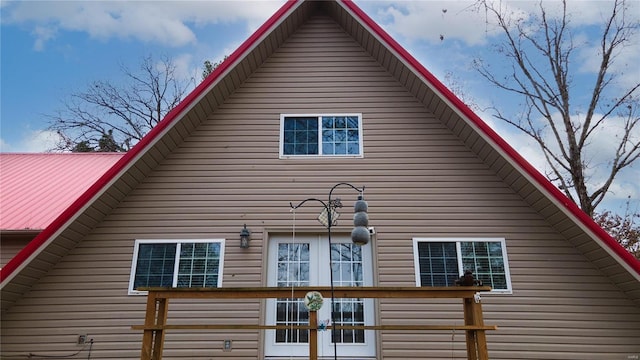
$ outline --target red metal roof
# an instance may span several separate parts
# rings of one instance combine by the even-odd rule
[[[350,0],[335,0],[345,7],[366,27],[392,49],[396,52],[397,56],[405,62],[417,72],[456,109],[462,114],[475,126],[477,130],[491,140],[502,153],[520,167],[531,179],[545,190],[550,198],[554,199],[581,224],[583,228],[595,235],[599,241],[603,244],[635,273],[640,275],[640,262],[617,242],[530,164],[513,148],[457,97],[362,10]],[[175,122],[180,120],[180,115],[200,99],[203,93],[233,64],[247,52],[297,5],[304,0],[289,0],[219,66],[159,123],[128,152],[117,165],[109,170],[91,186],[89,190],[78,198],[48,227],[24,249],[0,270],[0,279],[3,283],[31,257],[61,227],[87,204],[93,197],[98,192],[131,163],[144,152]]]
[[[95,182],[125,154],[122,153],[0,153],[0,230],[41,230],[45,228]]]

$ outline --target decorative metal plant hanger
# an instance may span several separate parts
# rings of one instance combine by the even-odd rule
[[[296,210],[297,209],[293,208],[290,210],[293,215],[292,224],[292,242],[295,248],[296,242]],[[295,290],[295,283],[293,280],[291,283],[291,296],[292,300],[294,298]],[[291,360],[293,360],[294,352],[293,348],[291,346],[291,352],[289,358]],[[290,333],[293,333],[294,329],[293,328],[293,322],[290,323],[290,327],[289,329]]]
[[[296,205],[290,204],[291,210],[294,214],[294,242],[295,240],[295,211],[306,203],[311,202],[317,202],[322,206],[322,210],[317,220],[327,229],[327,235],[329,246],[329,265],[330,277],[331,299],[330,303],[331,309],[331,335],[334,351],[334,360],[337,360],[337,350],[336,321],[335,294],[333,268],[332,233],[331,228],[335,226],[340,215],[336,210],[343,207],[340,198],[332,199],[333,191],[339,187],[347,187],[359,192],[358,198],[354,204],[354,227],[351,233],[351,238],[353,243],[360,246],[368,244],[371,238],[368,227],[368,205],[364,198],[364,191],[365,187],[359,188],[349,183],[343,182],[334,185],[329,192],[327,202],[317,198],[307,198]],[[310,322],[312,315],[315,319],[315,312],[319,309],[322,304],[322,298],[319,293],[311,292],[305,296],[305,303],[310,313]],[[313,326],[317,321],[317,318],[311,325]],[[293,282],[292,284],[292,295],[293,293]]]

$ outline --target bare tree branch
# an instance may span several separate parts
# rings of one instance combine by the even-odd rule
[[[554,17],[549,14],[543,2],[539,3],[538,14],[527,18],[514,18],[501,4],[485,0],[478,0],[477,5],[496,21],[504,40],[494,48],[512,64],[509,75],[502,75],[500,69],[496,70],[482,60],[474,60],[474,65],[479,74],[495,87],[523,98],[521,115],[513,117],[495,110],[495,117],[513,126],[527,135],[538,144],[551,170],[547,175],[554,182],[589,215],[593,215],[595,209],[607,194],[614,180],[620,171],[634,163],[640,156],[640,120],[638,116],[640,83],[636,81],[625,88],[620,88],[620,83],[613,81],[622,75],[613,65],[618,55],[638,33],[640,26],[637,19],[631,20],[627,11],[627,0],[615,0],[604,21],[598,44],[599,67],[586,103],[575,101],[574,91],[584,91],[573,86],[573,64],[577,63],[576,52],[577,46],[574,42],[567,1],[563,0],[560,14]],[[621,129],[622,135],[610,141],[615,153],[607,164],[606,178],[598,183],[590,182],[594,169],[588,157],[590,144],[605,130],[616,126]]]
[[[157,124],[173,108],[180,102],[186,93],[194,84],[194,78],[184,80],[179,78],[174,64],[171,59],[165,57],[157,61],[150,56],[143,58],[139,69],[135,72],[121,65],[125,81],[116,85],[110,81],[102,80],[94,81],[86,90],[71,94],[69,98],[63,102],[62,110],[53,115],[49,115],[49,129],[58,132],[63,140],[58,146],[58,150],[72,151],[77,148],[86,151],[127,151]]]

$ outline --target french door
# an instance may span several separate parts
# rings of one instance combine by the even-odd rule
[[[275,236],[269,239],[268,252],[268,285],[288,288],[303,286],[329,286],[333,268],[333,286],[372,286],[372,266],[371,245],[359,246],[352,243],[349,237],[333,235],[331,249],[326,235],[307,235],[294,237],[290,236]],[[318,352],[320,357],[329,357],[334,355],[334,340],[336,343],[338,356],[363,357],[375,357],[374,331],[350,330],[335,330],[335,339],[331,330],[318,331]],[[309,334],[308,330],[284,329],[265,331],[265,357],[309,357]],[[266,323],[272,325],[308,325],[309,314],[301,299],[283,298],[267,300]],[[334,304],[335,322],[340,325],[373,325],[374,321],[373,299],[335,299]],[[331,323],[331,299],[325,297],[323,306],[318,312],[318,322]],[[330,250],[332,261],[332,267],[330,263]]]

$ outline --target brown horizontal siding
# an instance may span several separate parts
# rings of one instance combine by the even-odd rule
[[[487,337],[491,359],[607,359],[610,354],[640,353],[640,310],[604,277],[602,273],[501,179],[513,177],[508,166],[498,175],[474,153],[407,90],[340,29],[326,19],[316,19],[300,29],[234,92],[240,78],[228,79],[230,98],[209,106],[218,107],[182,142],[175,140],[177,148],[164,159],[162,152],[145,155],[142,167],[123,183],[123,193],[135,188],[16,305],[2,316],[3,354],[34,352],[55,355],[77,351],[76,335],[86,333],[95,340],[92,359],[137,358],[142,336],[129,326],[143,323],[146,297],[126,295],[135,239],[226,239],[223,287],[265,285],[265,233],[291,231],[293,218],[289,205],[310,197],[325,198],[331,186],[344,180],[366,188],[370,219],[378,234],[371,245],[377,258],[376,284],[382,286],[415,286],[412,237],[505,237],[513,286],[513,294],[483,296],[486,323],[500,327]],[[364,157],[352,159],[278,159],[279,117],[284,113],[363,113]],[[165,355],[171,359],[220,358],[257,359],[261,353],[260,332],[174,332],[167,333]],[[404,332],[383,331],[379,335],[382,359],[462,358],[465,352],[464,333]],[[175,302],[170,305],[170,323],[257,323],[264,320],[259,301]],[[380,300],[378,310],[381,323],[462,324],[462,305],[457,301]],[[302,232],[325,232],[316,220],[319,208],[311,206],[296,211],[296,227]],[[338,188],[334,194],[346,204],[336,233],[349,233],[352,191]],[[252,232],[251,248],[241,251],[237,235],[244,223]],[[232,339],[234,350],[226,354],[221,351],[223,339]],[[139,185],[135,182],[146,172],[144,165],[154,169]],[[516,181],[513,187],[526,188],[528,184]],[[398,76],[407,76],[398,65]]]
[[[0,244],[0,267],[2,267],[21,250],[34,238],[37,233],[25,235],[18,235],[14,236],[3,234],[2,235],[2,241]]]

